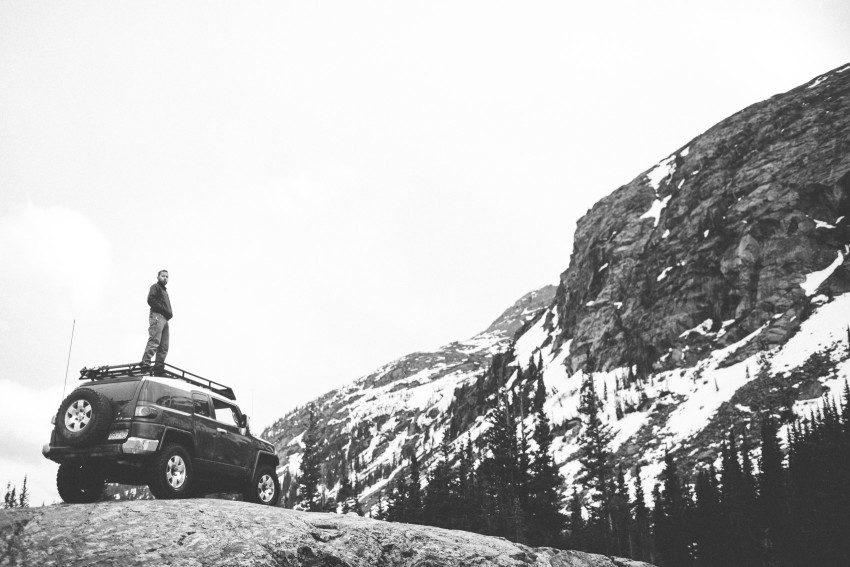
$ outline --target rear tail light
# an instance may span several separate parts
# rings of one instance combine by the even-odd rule
[[[150,406],[141,405],[136,407],[134,415],[137,417],[155,417],[159,414],[156,409]]]

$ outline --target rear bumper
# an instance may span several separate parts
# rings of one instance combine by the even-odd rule
[[[131,437],[122,443],[113,443],[96,445],[85,447],[75,447],[44,445],[42,451],[44,457],[57,462],[96,459],[103,459],[107,460],[123,458],[129,456],[145,456],[153,454],[159,447],[159,441],[155,439],[147,439],[135,437]]]

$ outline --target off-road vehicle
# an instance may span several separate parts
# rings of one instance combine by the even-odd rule
[[[246,500],[270,506],[278,502],[281,488],[276,472],[279,461],[272,445],[251,435],[247,416],[240,411],[231,388],[169,365],[158,377],[151,376],[151,369],[137,363],[82,369],[80,379],[86,381],[65,398],[53,419],[54,426],[50,441],[43,449],[44,456],[60,464],[57,476],[57,488],[62,499],[69,503],[93,502],[100,498],[107,482],[148,486],[155,498],[180,498],[236,491],[242,492]]]

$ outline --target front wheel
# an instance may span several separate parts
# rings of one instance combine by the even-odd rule
[[[180,444],[168,444],[163,449],[154,459],[150,471],[149,487],[152,494],[158,499],[165,499],[188,498],[192,493],[195,482],[191,459],[188,453]]]
[[[263,505],[276,505],[280,496],[280,483],[273,466],[259,466],[254,476],[245,493],[245,500]]]
[[[57,489],[62,500],[67,503],[91,503],[100,499],[105,489],[105,476],[92,466],[65,462],[60,464],[57,474]]]

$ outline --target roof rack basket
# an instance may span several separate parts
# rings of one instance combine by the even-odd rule
[[[80,369],[80,380],[91,380],[95,381],[113,378],[152,375],[154,370],[149,366],[142,366],[139,362],[116,365],[112,365]],[[208,389],[222,396],[234,401],[236,400],[235,394],[231,388],[221,384],[168,364],[164,364],[164,368],[159,374],[164,377],[179,379],[194,385]]]

